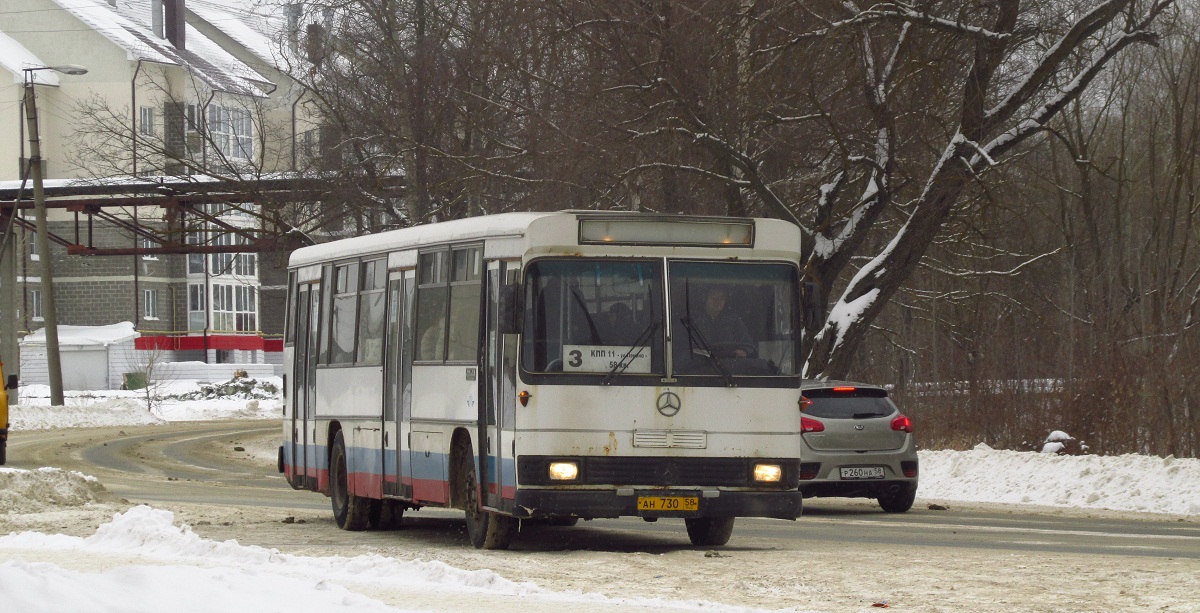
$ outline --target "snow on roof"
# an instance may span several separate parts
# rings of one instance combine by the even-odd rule
[[[58,326],[58,339],[60,345],[98,346],[106,346],[135,338],[141,335],[135,330],[133,323],[127,321],[104,326],[74,326],[62,325]],[[44,327],[25,337],[20,341],[20,345],[45,345],[45,331]]]
[[[257,84],[271,84],[268,79],[230,54],[191,26],[185,26],[185,48],[181,53],[168,41],[155,35],[151,28],[151,12],[149,0],[121,0],[114,8],[105,0],[53,0],[87,25],[125,50],[131,60],[141,60],[185,67],[212,89],[242,95],[265,97],[265,93]]]
[[[223,32],[269,66],[278,67],[281,56],[281,42],[286,30],[286,19],[282,13],[282,6],[269,6],[244,0],[187,0],[186,9]]]
[[[46,64],[30,51],[18,42],[10,37],[0,30],[0,66],[12,72],[14,84],[24,84],[24,69],[30,67],[45,66]],[[59,86],[58,74],[51,69],[32,72],[35,82],[42,85]]]
[[[58,5],[88,26],[125,50],[130,60],[143,60],[174,65],[179,64],[177,56],[173,52],[169,55],[147,44],[134,33],[143,28],[115,11],[105,0],[53,0]]]

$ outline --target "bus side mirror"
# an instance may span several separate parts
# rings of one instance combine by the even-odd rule
[[[519,334],[521,330],[522,315],[520,307],[521,285],[503,285],[500,289],[499,302],[497,316],[499,334]]]
[[[825,322],[825,315],[820,285],[814,282],[806,282],[802,284],[801,293],[802,310],[804,321],[804,325],[805,329],[819,328],[823,326]]]

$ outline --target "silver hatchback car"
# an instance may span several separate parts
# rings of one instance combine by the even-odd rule
[[[888,397],[887,391],[881,387],[849,382],[808,382],[802,385],[802,436],[800,490],[806,497],[874,497],[885,511],[896,513],[908,511],[913,506],[918,484],[918,458],[911,420],[902,414]]]

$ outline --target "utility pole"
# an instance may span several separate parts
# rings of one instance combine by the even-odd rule
[[[32,179],[35,203],[37,238],[41,275],[41,293],[46,345],[47,364],[52,406],[65,405],[59,347],[57,314],[54,296],[52,262],[49,245],[47,215],[45,202],[35,88],[35,72],[39,70],[51,70],[73,75],[85,74],[87,70],[81,66],[63,65],[65,66],[25,68],[24,97],[30,147],[30,175]]]
[[[0,280],[0,361],[7,369],[4,373],[19,374],[20,365],[19,346],[17,339],[17,259],[16,238],[12,228],[13,220],[9,214],[0,214]],[[8,396],[8,403],[12,405],[17,403],[18,395],[15,391]],[[0,423],[0,429],[6,428],[7,424]],[[16,209],[15,203],[13,213]]]

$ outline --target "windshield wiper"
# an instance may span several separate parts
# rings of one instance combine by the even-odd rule
[[[589,328],[592,344],[599,344],[603,342],[600,335],[596,324],[586,304],[585,299],[577,287],[573,286],[568,287],[583,313]]]
[[[722,363],[711,347],[704,338],[702,334],[692,321],[689,314],[680,319],[688,333],[689,345],[692,354],[702,356],[710,359],[725,380],[728,386],[733,387],[734,383],[732,376]]]
[[[637,337],[633,344],[616,365],[611,369],[602,382],[602,385],[608,385],[616,375],[624,372],[633,361],[634,357],[639,354],[641,349],[648,343],[654,332],[660,324],[659,322],[651,322],[647,328]]]

